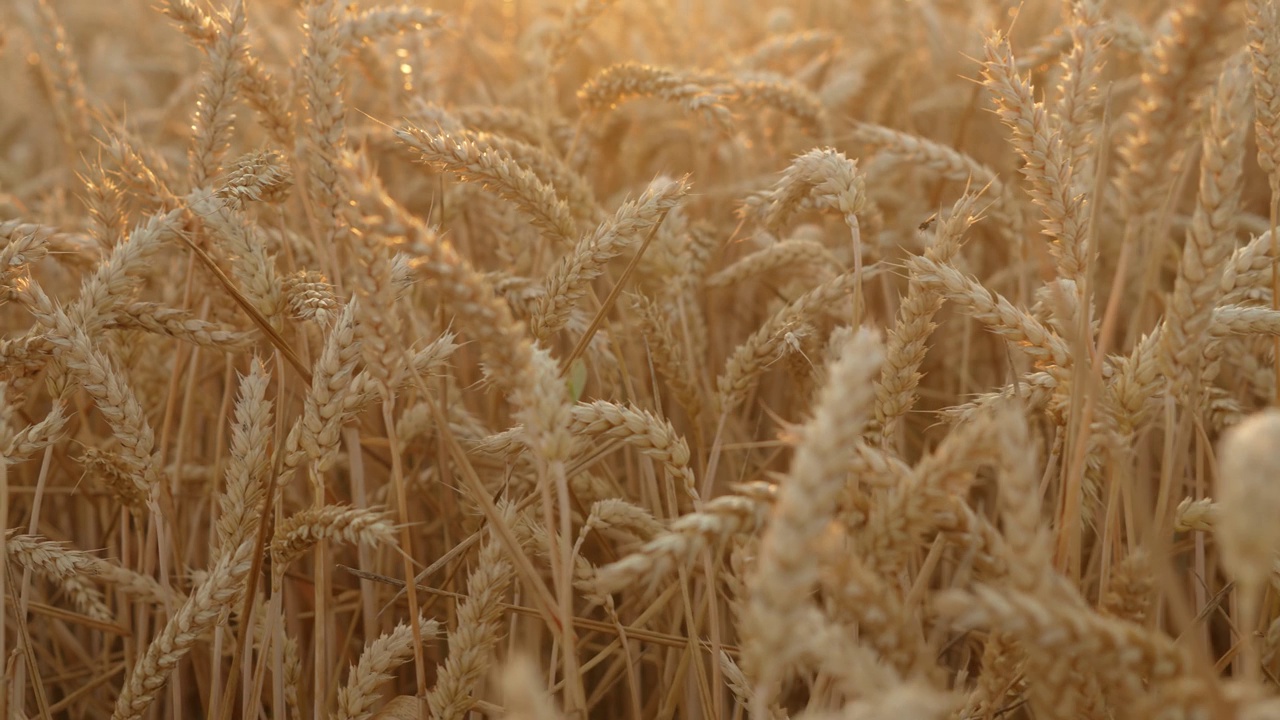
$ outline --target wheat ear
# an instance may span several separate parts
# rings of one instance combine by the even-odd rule
[[[567,322],[570,312],[586,294],[590,282],[604,273],[606,264],[638,239],[639,235],[654,230],[690,189],[687,178],[675,180],[661,178],[654,181],[639,198],[620,207],[612,219],[602,222],[597,229],[583,238],[568,255],[561,259],[548,274],[544,283],[545,293],[534,312],[530,323],[534,336],[544,343]]]
[[[235,604],[244,589],[244,579],[251,568],[254,542],[248,542],[226,550],[201,583],[160,632],[137,661],[117,700],[112,720],[134,720],[143,716],[178,664],[203,634],[227,620],[227,608]]]
[[[744,648],[757,675],[756,703],[770,703],[774,697],[785,669],[804,643],[803,632],[816,629],[803,626],[804,610],[811,602],[809,595],[818,578],[819,569],[815,555],[817,543],[831,519],[844,482],[843,473],[849,444],[858,436],[870,414],[874,396],[871,380],[884,357],[880,338],[865,329],[853,335],[846,344],[823,389],[812,420],[805,425],[786,483],[782,484],[769,527],[762,540],[756,569],[747,581],[748,601],[745,623],[752,629],[744,638]]]
[[[476,702],[471,694],[477,684],[484,676],[492,660],[493,651],[499,639],[503,612],[501,601],[510,584],[513,572],[511,564],[504,558],[503,544],[497,537],[490,537],[482,548],[475,567],[468,578],[466,596],[457,610],[457,627],[449,634],[449,656],[443,665],[437,668],[437,684],[426,696],[432,717],[441,720],[460,720]]]
[[[1234,64],[1224,72],[1218,84],[1204,138],[1198,201],[1187,236],[1169,310],[1161,327],[1160,366],[1171,380],[1173,395],[1186,398],[1198,381],[1202,367],[1201,360],[1221,285],[1221,278],[1233,246],[1232,239],[1243,186],[1244,141],[1248,126],[1243,120],[1248,113],[1249,77],[1242,67]]]
[[[273,433],[272,404],[266,397],[269,378],[261,364],[255,361],[251,365],[249,374],[243,377],[240,384],[240,397],[236,405],[224,491],[219,498],[219,513],[216,525],[217,529],[218,547],[228,551],[256,537],[265,490],[267,474],[271,471],[272,454],[270,450],[270,441]]]
[[[392,630],[367,643],[357,663],[351,668],[346,686],[338,690],[337,699],[338,709],[333,715],[334,720],[366,720],[372,717],[374,707],[380,696],[377,687],[392,678],[392,672],[400,665],[413,658],[414,633],[410,623],[402,622]],[[425,638],[435,637],[439,632],[439,624],[433,620],[419,620],[419,636]]]

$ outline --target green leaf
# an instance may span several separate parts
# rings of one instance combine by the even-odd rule
[[[582,396],[588,377],[585,363],[582,358],[578,358],[571,364],[568,375],[567,382],[570,395],[573,402],[577,402]]]

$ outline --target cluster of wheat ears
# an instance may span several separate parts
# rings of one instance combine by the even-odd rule
[[[759,0],[452,0],[435,9],[320,0],[11,0],[0,7],[0,583],[0,715],[9,718],[804,718],[1280,718],[1280,410],[1280,152],[1280,9],[1273,0],[806,0],[769,7]]]

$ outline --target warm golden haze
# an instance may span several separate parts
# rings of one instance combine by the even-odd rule
[[[1280,718],[1280,234],[1280,11],[1273,0],[798,0],[449,0],[434,8],[325,0],[10,0],[0,5],[0,361],[0,712],[7,718],[477,718],[1073,720]]]

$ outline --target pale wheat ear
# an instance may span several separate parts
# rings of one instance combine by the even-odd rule
[[[763,538],[758,566],[748,581],[748,615],[744,620],[746,660],[756,683],[755,700],[758,705],[773,702],[789,666],[806,650],[806,634],[823,631],[819,610],[807,600],[820,572],[816,556],[819,538],[826,530],[842,486],[843,455],[870,415],[873,395],[869,383],[883,359],[883,343],[875,333],[864,329],[851,337],[842,350],[841,357],[831,369],[813,419],[806,424],[787,482],[782,486],[769,528]]]
[[[1273,409],[1249,417],[1225,436],[1218,452],[1219,460],[1215,509],[1220,518],[1214,525],[1214,534],[1223,551],[1222,561],[1225,569],[1239,583],[1243,627],[1240,635],[1245,648],[1245,670],[1251,680],[1258,681],[1259,666],[1257,646],[1253,634],[1258,622],[1260,594],[1272,572],[1274,557],[1280,550],[1280,529],[1271,519],[1280,500],[1280,490],[1275,481],[1280,469],[1280,462],[1273,450],[1274,444],[1280,437],[1280,412]]]

